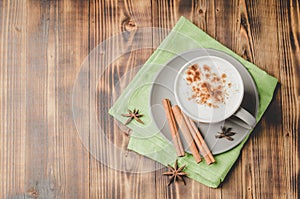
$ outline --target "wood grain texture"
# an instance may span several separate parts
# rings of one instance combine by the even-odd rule
[[[299,111],[300,90],[299,85],[300,67],[300,6],[298,0],[232,0],[228,1],[182,0],[159,1],[151,0],[128,1],[104,0],[76,1],[70,0],[48,1],[27,1],[5,0],[0,2],[0,198],[176,198],[299,198]],[[142,65],[154,50],[139,48],[133,40],[137,33],[137,29],[145,27],[159,27],[165,29],[158,35],[153,33],[153,37],[139,35],[145,44],[152,43],[154,47],[158,45],[176,23],[180,16],[184,16],[223,44],[277,78],[279,82],[272,103],[247,142],[239,158],[221,186],[217,189],[209,188],[195,181],[188,179],[187,186],[174,185],[167,187],[168,179],[161,175],[166,169],[144,157],[135,156],[136,165],[151,164],[156,170],[151,172],[141,173],[124,172],[108,167],[97,159],[97,154],[88,153],[92,147],[96,152],[105,151],[105,156],[118,161],[118,154],[98,139],[95,123],[99,123],[109,140],[127,153],[126,148],[129,138],[130,130],[116,122],[107,112],[109,108],[133,78]],[[105,56],[114,56],[114,48],[127,48],[128,52],[117,59],[106,68],[100,67],[103,63],[100,55],[89,62],[89,69],[95,71],[95,75],[83,77],[89,83],[86,88],[88,94],[80,105],[88,107],[91,125],[85,127],[88,146],[84,145],[73,121],[72,102],[73,85],[85,59],[95,47],[123,31],[124,40],[111,39],[107,44],[108,52]],[[98,84],[94,84],[98,76],[102,77]],[[93,115],[95,109],[98,115],[96,119]],[[90,93],[94,89],[97,93]]]

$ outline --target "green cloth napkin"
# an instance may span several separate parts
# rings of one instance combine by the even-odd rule
[[[145,122],[145,126],[134,121],[127,125],[134,131],[131,137],[128,145],[128,149],[135,151],[165,165],[173,164],[177,158],[175,150],[172,144],[162,136],[150,116],[149,100],[152,83],[158,72],[171,58],[185,51],[197,48],[211,48],[226,52],[242,63],[250,73],[255,81],[259,94],[259,111],[257,120],[260,120],[271,100],[278,80],[269,75],[253,64],[247,61],[232,51],[215,40],[197,27],[182,16],[173,29],[148,60],[109,111],[112,116],[124,123],[128,119],[121,116],[120,113],[125,113],[129,109],[137,108],[145,115],[141,118]],[[215,156],[216,164],[208,165],[203,161],[197,165],[191,154],[188,154],[178,160],[179,165],[186,164],[186,171],[189,177],[210,187],[216,188],[222,182],[239,155],[242,148],[249,136],[238,145],[238,146],[227,152]]]

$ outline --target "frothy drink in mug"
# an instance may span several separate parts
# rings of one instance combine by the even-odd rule
[[[224,104],[228,98],[228,89],[232,87],[232,83],[227,78],[227,74],[225,73],[219,74],[212,70],[212,68],[205,63],[202,67],[197,64],[193,64],[187,68],[184,74],[184,78],[189,86],[192,92],[190,99],[195,101],[196,103],[209,106],[209,107],[218,108],[220,104]]]
[[[240,107],[244,94],[244,86],[241,76],[235,67],[227,61],[221,58],[214,56],[201,56],[190,61],[183,66],[176,78],[174,88],[176,101],[181,108],[188,116],[197,121],[209,123],[213,123],[222,121],[233,115]]]

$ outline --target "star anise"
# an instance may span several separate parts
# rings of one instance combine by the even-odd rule
[[[186,185],[186,183],[184,179],[185,176],[187,176],[187,173],[183,172],[183,170],[185,167],[185,165],[184,165],[179,168],[178,167],[178,160],[176,160],[174,166],[174,168],[169,165],[168,166],[169,170],[168,172],[164,172],[163,175],[171,176],[168,183],[168,187],[172,182],[178,181],[176,180],[180,180],[183,181],[184,185]]]
[[[226,126],[221,126],[221,131],[223,132],[218,132],[218,135],[214,136],[217,138],[225,138],[230,141],[231,141],[235,140],[231,137],[237,133],[235,132],[230,131],[233,129],[229,127],[229,128],[224,127]]]
[[[139,118],[143,116],[143,114],[141,114],[140,115],[139,110],[134,109],[133,111],[129,110],[128,109],[128,114],[120,114],[125,117],[129,117],[130,118],[126,121],[125,125],[129,124],[134,118],[137,122],[138,122],[142,124],[144,124],[144,122]]]

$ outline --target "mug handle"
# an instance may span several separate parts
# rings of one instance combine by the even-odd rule
[[[231,117],[231,121],[247,129],[253,129],[256,124],[256,120],[255,117],[246,110],[244,108],[240,107],[233,115],[235,117]]]

